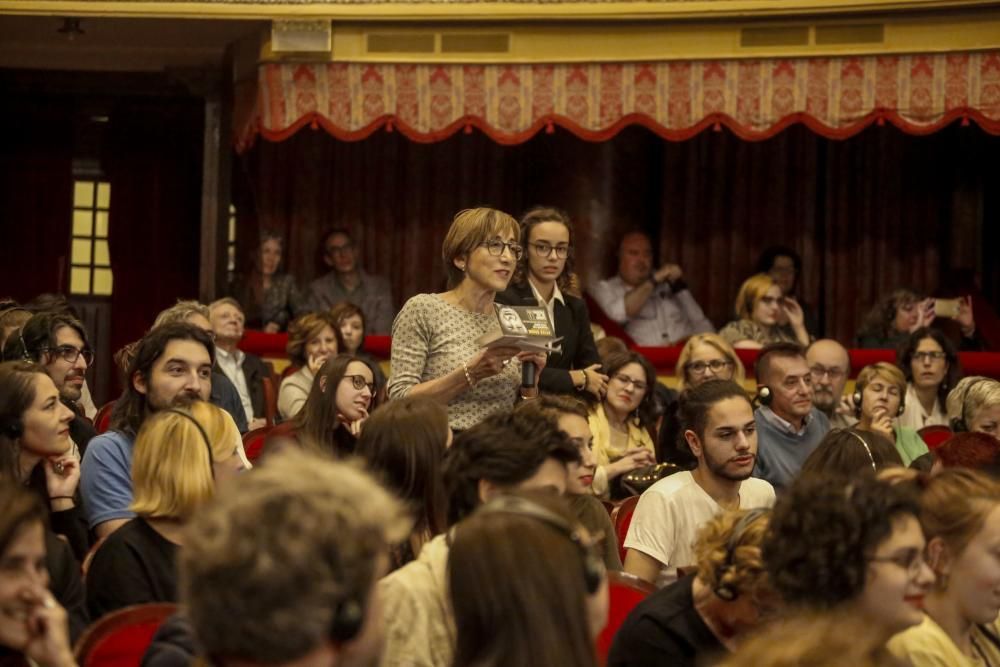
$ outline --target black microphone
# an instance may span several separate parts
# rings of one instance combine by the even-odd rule
[[[534,363],[530,361],[526,361],[522,363],[522,388],[527,389],[534,388],[535,382],[536,367]]]

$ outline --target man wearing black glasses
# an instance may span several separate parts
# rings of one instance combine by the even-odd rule
[[[51,378],[59,391],[62,402],[72,409],[76,415],[70,425],[70,437],[83,454],[87,444],[96,434],[94,427],[82,414],[78,405],[83,389],[86,373],[93,361],[93,353],[81,322],[67,313],[41,312],[31,317],[19,331],[11,334],[4,345],[3,360],[24,360],[40,364]]]
[[[831,428],[849,428],[857,424],[857,419],[853,416],[854,408],[849,399],[843,394],[850,372],[850,359],[847,349],[838,342],[830,339],[821,339],[813,342],[807,349],[806,357],[813,383],[813,405],[828,417]]]

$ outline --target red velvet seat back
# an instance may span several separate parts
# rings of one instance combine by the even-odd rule
[[[597,640],[597,653],[600,664],[604,664],[616,633],[635,606],[655,590],[654,586],[632,575],[621,572],[608,572],[609,598],[609,611],[607,624],[600,634]]]
[[[170,603],[154,603],[131,606],[121,609],[105,616],[89,627],[77,642],[74,652],[79,667],[134,667],[139,664],[156,631],[165,619],[177,611],[177,605]]]

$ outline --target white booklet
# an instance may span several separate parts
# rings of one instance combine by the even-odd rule
[[[494,307],[497,318],[497,327],[477,339],[477,344],[482,347],[492,348],[499,347],[515,347],[523,351],[546,353],[558,351],[558,343],[563,339],[555,337],[554,328],[549,318],[547,309],[542,306],[509,306],[494,303]]]

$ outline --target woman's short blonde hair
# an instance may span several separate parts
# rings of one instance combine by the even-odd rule
[[[466,257],[478,246],[495,237],[520,239],[520,228],[516,219],[504,212],[489,208],[474,208],[460,211],[455,217],[442,244],[442,258],[447,273],[449,290],[455,287],[464,279],[465,273],[455,266],[455,260],[461,257]]]
[[[772,286],[778,285],[775,279],[766,273],[760,273],[752,276],[744,281],[737,294],[735,302],[735,313],[737,318],[743,320],[751,320],[754,309],[758,302]]]
[[[309,340],[320,334],[325,327],[329,326],[333,332],[337,343],[337,352],[343,351],[344,347],[339,325],[335,317],[327,311],[306,314],[294,320],[288,327],[288,340],[286,346],[287,353],[292,363],[297,366],[305,366],[309,362],[305,357],[305,347]]]
[[[197,401],[188,407],[163,410],[153,415],[143,423],[135,442],[132,467],[133,493],[132,511],[142,517],[159,518],[187,519],[214,494],[213,462],[221,462],[237,454],[241,439],[234,421],[225,411],[205,401]]]
[[[963,420],[966,429],[978,412],[985,408],[990,408],[1000,405],[1000,381],[982,376],[969,376],[960,380],[947,396],[946,407],[949,420]]]
[[[714,348],[734,364],[732,380],[741,386],[745,380],[745,369],[741,361],[730,344],[719,335],[711,333],[697,334],[688,339],[679,356],[675,368],[675,374],[678,381],[678,391],[682,392],[688,388],[686,365],[690,361],[696,347],[700,345],[706,345]]]
[[[699,533],[694,547],[698,570],[697,577],[713,591],[725,586],[741,594],[755,595],[770,591],[770,582],[762,554],[762,545],[769,523],[770,512],[766,510],[741,510],[721,513],[706,524]],[[756,515],[745,522],[751,511]]]
[[[887,362],[877,362],[864,367],[859,373],[856,382],[856,392],[863,392],[868,385],[878,377],[896,386],[899,390],[901,399],[905,397],[907,386],[906,380],[902,371],[896,366]]]

